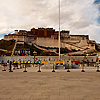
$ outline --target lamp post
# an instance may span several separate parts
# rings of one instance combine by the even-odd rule
[[[97,62],[96,66],[97,64],[97,68],[96,72],[100,72],[99,67],[99,63],[98,54],[97,56],[97,60],[96,64]]]
[[[71,64],[70,58],[68,64],[68,68],[67,72],[70,72],[69,68],[70,62]]]
[[[41,72],[40,68],[40,64],[39,63],[39,68],[38,72]]]
[[[88,54],[86,54],[87,58],[87,66],[89,66]]]
[[[10,71],[8,72],[14,72],[12,71],[12,67],[11,64],[12,66],[12,61],[10,61],[9,68],[10,66]]]
[[[96,72],[100,72],[99,67],[99,63],[97,61],[97,68]]]
[[[35,51],[33,52],[34,58],[34,65],[35,63],[35,55],[38,53]],[[33,67],[34,67],[34,66],[33,65]]]
[[[25,70],[22,72],[27,72],[26,67],[26,63],[25,65]]]
[[[70,72],[69,67],[71,67],[71,60],[69,55],[69,57],[68,68],[67,72]]]
[[[84,62],[85,62],[83,58],[82,67],[82,71],[80,72],[85,72],[84,67]]]
[[[68,68],[67,72],[70,72],[69,68],[69,64],[68,63]]]
[[[59,66],[60,64],[60,0],[59,1]]]
[[[52,72],[55,72],[54,62],[53,64],[53,68]]]

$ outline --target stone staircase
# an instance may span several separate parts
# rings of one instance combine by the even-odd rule
[[[84,50],[84,48],[83,47],[88,45],[81,46],[81,47],[76,45],[73,43],[65,43],[70,45],[76,47],[79,49]]]
[[[13,56],[14,52],[16,48],[17,42],[15,40],[15,44],[13,49],[12,52],[11,56]]]

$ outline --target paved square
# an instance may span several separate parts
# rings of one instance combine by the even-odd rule
[[[98,72],[96,72],[96,68],[88,68],[85,70],[86,72],[81,73],[81,69],[74,69],[69,73],[65,71],[67,70],[56,70],[56,72],[54,73],[50,72],[53,71],[50,69],[46,70],[42,69],[41,71],[42,71],[41,73],[37,72],[38,70],[38,68],[30,67],[28,68],[27,69],[28,73],[23,72],[24,69],[17,69],[12,72],[12,73],[7,70],[6,72],[2,72],[0,69],[0,100],[100,100],[100,73]]]

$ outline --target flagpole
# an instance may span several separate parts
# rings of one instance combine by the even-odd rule
[[[59,62],[60,60],[60,0],[59,1]]]

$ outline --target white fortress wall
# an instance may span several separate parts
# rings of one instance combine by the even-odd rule
[[[95,50],[95,43],[92,47],[92,43],[91,45],[90,43],[88,47],[92,50]]]
[[[66,47],[66,44],[62,42],[61,43],[61,47],[64,48]]]
[[[24,36],[19,36],[13,35],[15,36],[12,35],[10,36],[4,36],[4,40],[12,40],[13,39],[17,41],[25,41]]]
[[[30,36],[28,37],[26,37],[26,42],[28,43],[32,43],[33,40],[34,42],[34,37],[32,36],[33,37]]]
[[[27,36],[29,37],[22,35],[24,36],[20,35],[16,36],[18,35],[12,35],[10,36],[4,36],[4,40],[12,40],[13,39],[17,41],[23,41],[27,43],[36,43],[38,45],[48,47],[59,47],[59,41],[58,40],[53,38],[54,37],[37,37],[35,41],[34,38],[35,37]],[[88,48],[92,49],[90,50],[95,50],[95,43],[93,47],[92,44],[90,44],[88,45],[87,41],[89,40],[85,37],[79,36],[70,35],[69,37],[63,37],[61,40],[61,47],[65,48],[66,47],[69,49],[73,49],[80,50],[78,49],[82,50]]]
[[[78,46],[83,47],[88,46],[87,43],[87,39],[83,39],[85,40],[81,40],[79,44],[78,45]]]
[[[17,41],[25,41],[24,36],[18,36]]]
[[[72,40],[69,39],[67,40],[68,39],[64,40],[68,43],[62,42],[61,43],[61,47],[65,48],[66,46],[68,49],[72,49],[70,48],[74,49],[78,50],[78,49],[82,50],[87,48],[88,47],[87,43],[87,39],[81,40],[78,38],[79,39],[74,40],[76,39]],[[47,38],[43,37],[39,37],[34,41],[32,42],[35,43],[38,45],[48,47],[58,47],[58,40],[57,39],[49,38],[45,37]],[[79,42],[79,40],[80,40],[80,41]],[[81,47],[82,47],[82,48],[81,49]]]
[[[13,39],[17,41],[17,37],[11,36],[4,36],[4,40],[12,40]]]
[[[88,47],[87,42],[87,40],[85,36],[83,41],[82,38],[83,37],[77,36],[78,37],[74,36],[70,36],[70,38],[65,38],[61,41],[65,43],[65,45],[63,45],[69,49],[74,49],[78,50],[78,49],[82,50],[87,48]]]
[[[45,37],[47,38],[43,37],[38,37],[35,41],[36,44],[41,46],[50,47],[59,47],[58,44],[58,40],[56,39]]]

